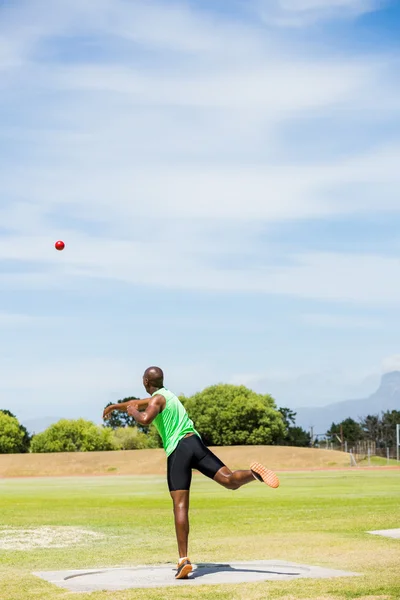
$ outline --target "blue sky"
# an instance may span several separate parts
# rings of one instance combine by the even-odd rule
[[[400,200],[399,3],[368,0],[236,0],[216,1],[72,0],[50,4],[42,0],[17,0],[0,6],[0,353],[0,405],[14,411],[22,421],[45,416],[98,418],[106,402],[141,392],[141,373],[152,363],[165,368],[168,387],[186,395],[218,382],[242,383],[275,396],[279,406],[321,405],[372,393],[382,372],[400,367]],[[66,249],[61,254],[53,249],[56,239],[65,239]]]

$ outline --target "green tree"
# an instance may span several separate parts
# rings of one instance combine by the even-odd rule
[[[277,410],[275,402],[271,396],[258,394],[243,386],[220,384],[208,388],[188,398],[184,396],[180,398],[194,423],[195,427],[207,445],[221,446],[226,445],[259,445],[272,444],[286,431],[281,413]]]
[[[393,410],[391,411],[387,411],[382,413],[381,424],[382,422],[382,438],[383,446],[388,447],[394,447],[396,444],[396,425],[400,423],[400,410]]]
[[[332,423],[331,427],[327,433],[330,441],[338,441],[336,436],[341,437],[341,429],[342,427],[344,441],[355,443],[363,439],[364,439],[364,432],[361,424],[352,419],[353,418],[348,418],[337,424]]]
[[[297,447],[310,447],[312,442],[311,434],[299,426],[292,426],[288,429],[287,442],[285,445]]]
[[[43,432],[33,436],[31,444],[31,452],[36,453],[65,452],[79,452],[115,450],[115,444],[113,438],[112,430],[102,427],[97,426],[93,423],[84,419],[74,420],[70,420],[62,419],[48,428]]]
[[[11,454],[23,452],[24,442],[24,434],[16,417],[5,414],[5,411],[0,411],[0,454]]]
[[[282,415],[286,428],[288,428],[293,425],[295,425],[295,424],[297,413],[292,410],[292,409],[286,407],[282,407],[278,409],[280,410],[279,411]]]
[[[285,431],[283,435],[276,440],[276,445],[301,447],[309,447],[311,444],[311,435],[301,427],[296,425],[296,413],[291,408],[283,407],[278,409],[283,419],[285,427]]]
[[[21,431],[23,435],[22,442],[19,448],[18,452],[21,453],[25,453],[29,452],[29,449],[31,440],[31,436],[25,427],[25,426],[18,422],[19,424],[20,431]],[[6,409],[0,409],[0,413],[2,413],[18,420],[16,416],[8,410]]]
[[[379,415],[368,415],[360,420],[360,425],[363,431],[364,437],[366,440],[375,442],[377,446],[381,446],[382,436],[382,423]]]

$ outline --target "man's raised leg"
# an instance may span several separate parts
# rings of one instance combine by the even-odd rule
[[[214,480],[225,488],[233,490],[239,489],[240,487],[253,481],[255,481],[255,478],[250,470],[240,470],[232,472],[228,467],[224,466],[218,471],[214,477]]]
[[[271,487],[276,488],[279,486],[279,480],[275,473],[266,468],[262,465],[258,463],[253,463],[250,470],[239,470],[232,472],[229,468],[225,466],[220,469],[219,470],[214,477],[214,480],[225,488],[233,490],[239,489],[242,486],[256,480],[256,479],[265,483]]]

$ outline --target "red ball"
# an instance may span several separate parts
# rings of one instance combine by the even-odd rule
[[[55,243],[55,247],[58,251],[62,251],[65,247],[65,243],[62,241],[60,240]]]

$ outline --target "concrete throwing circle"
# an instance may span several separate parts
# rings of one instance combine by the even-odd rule
[[[130,568],[123,568],[88,570],[50,572],[34,573],[39,577],[62,588],[77,592],[108,591],[116,591],[134,588],[153,588],[157,587],[191,585],[232,584],[266,581],[289,580],[300,578],[325,578],[351,576],[358,575],[353,573],[305,565],[299,565],[283,561],[270,561],[261,561],[221,563],[204,563],[195,565],[192,573],[187,580],[175,580],[175,567],[171,565],[147,566],[141,566]]]
[[[366,533],[368,533],[374,535],[386,537],[396,539],[400,539],[400,528],[398,529],[382,530],[370,531]]]

